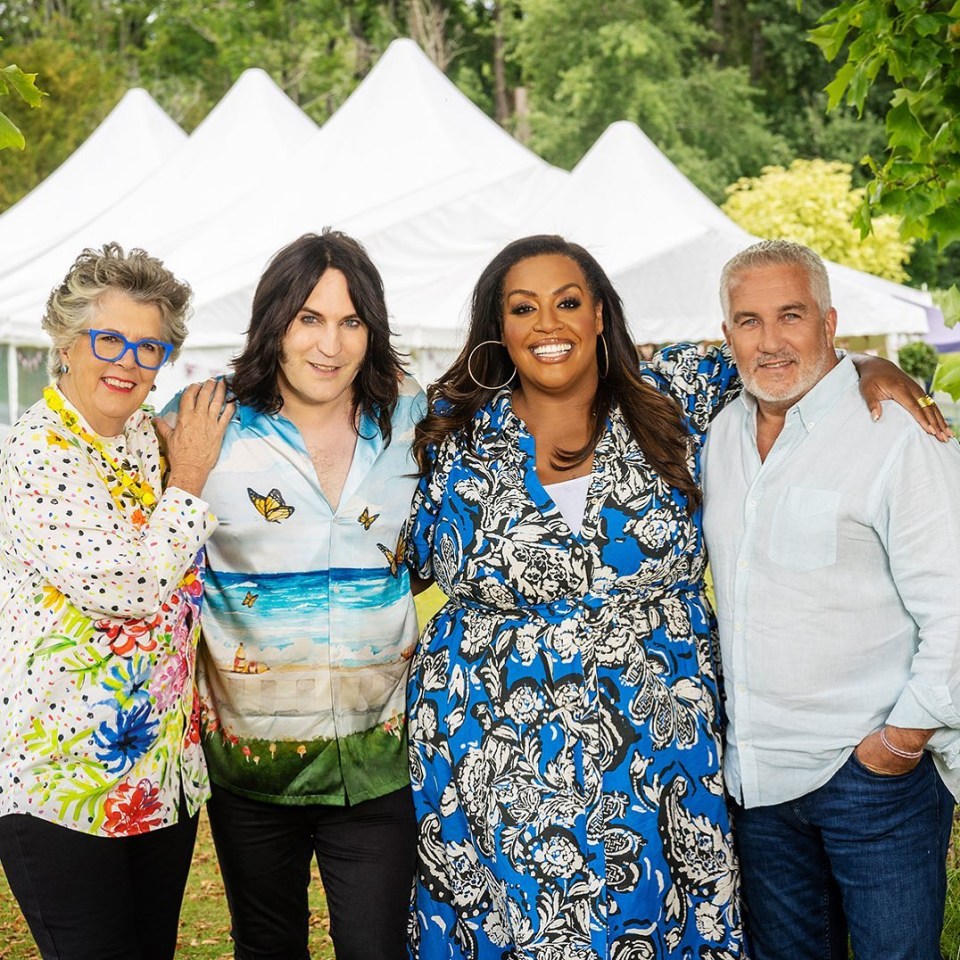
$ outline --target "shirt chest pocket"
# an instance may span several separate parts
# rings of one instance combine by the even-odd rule
[[[801,572],[816,570],[834,564],[837,556],[837,538],[838,514],[841,494],[837,491],[791,486],[784,490],[775,509],[770,531],[769,556],[772,561],[790,570]]]

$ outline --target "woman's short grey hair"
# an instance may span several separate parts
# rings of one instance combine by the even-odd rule
[[[760,241],[737,254],[723,267],[720,280],[720,296],[725,321],[730,322],[730,309],[731,289],[740,274],[759,267],[776,266],[797,266],[804,270],[811,292],[822,318],[832,306],[832,300],[826,267],[820,256],[806,246],[790,241],[777,239]]]
[[[61,284],[52,290],[47,302],[41,326],[53,341],[49,355],[48,370],[54,381],[60,375],[62,363],[61,350],[68,349],[83,332],[95,324],[95,311],[103,295],[110,290],[120,291],[137,303],[157,306],[161,314],[161,338],[173,344],[172,359],[177,357],[187,333],[186,319],[192,291],[186,283],[177,279],[158,259],[137,248],[131,249],[127,254],[118,243],[107,243],[101,249],[87,248],[79,255]]]

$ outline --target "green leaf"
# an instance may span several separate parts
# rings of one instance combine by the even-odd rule
[[[928,137],[927,133],[919,121],[914,115],[906,100],[888,111],[886,119],[886,126],[889,136],[890,147],[904,147],[914,154],[918,153]]]
[[[820,48],[828,62],[834,59],[842,47],[848,31],[848,23],[846,17],[836,22],[825,24],[816,27],[809,32],[809,39]]]
[[[927,164],[906,161],[901,159],[893,159],[885,166],[884,175],[886,180],[908,185],[926,180],[930,174],[930,169]]]
[[[933,35],[940,31],[941,27],[946,25],[946,18],[932,14],[921,14],[912,19],[912,27],[920,37]]]
[[[834,110],[843,100],[844,94],[854,74],[855,70],[854,64],[847,63],[839,69],[833,81],[825,87],[825,91],[828,95],[828,110]]]
[[[870,204],[866,196],[863,201],[852,217],[852,222],[854,227],[859,228],[862,241],[870,234],[872,218]]]
[[[947,290],[940,293],[937,298],[937,303],[943,314],[945,324],[949,327],[955,326],[960,320],[960,288],[955,284]]]
[[[901,222],[899,233],[901,239],[905,241],[916,240],[922,242],[929,239],[929,231],[926,218],[912,219],[908,217],[904,216]]]
[[[960,241],[960,206],[952,204],[940,208],[929,216],[928,224],[931,233],[936,234],[938,247],[941,251],[951,243]]]
[[[12,147],[22,150],[25,148],[25,139],[19,129],[0,111],[0,150]]]
[[[933,138],[930,145],[933,151],[947,150],[950,143],[954,136],[953,126],[956,121],[944,121],[940,126]]]
[[[915,186],[908,190],[903,191],[905,195],[899,210],[901,214],[911,219],[917,219],[925,217],[937,208],[940,203],[936,192],[919,186]]]
[[[37,75],[24,73],[17,65],[10,65],[0,70],[4,82],[18,94],[30,107],[38,107],[46,94],[37,87],[35,82]]]
[[[899,214],[905,206],[907,202],[909,191],[902,189],[895,188],[884,190],[876,204],[882,213]]]
[[[870,79],[868,74],[866,61],[861,61],[854,70],[850,83],[848,95],[848,101],[857,107],[858,114],[862,116],[864,103],[870,88]]]
[[[938,369],[931,387],[935,390],[948,393],[954,401],[960,401],[960,366],[945,367],[942,364]]]

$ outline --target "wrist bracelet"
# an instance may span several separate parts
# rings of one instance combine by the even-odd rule
[[[893,745],[886,736],[886,727],[880,729],[880,740],[883,746],[891,753],[899,758],[913,760],[921,758],[925,752],[924,748],[914,752],[901,749]]]

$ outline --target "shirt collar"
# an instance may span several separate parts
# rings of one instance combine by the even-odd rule
[[[855,367],[849,356],[845,356],[829,371],[798,401],[789,408],[786,416],[797,418],[808,433],[823,418],[849,388],[857,383],[859,378]],[[750,414],[755,415],[757,408],[757,400],[744,389],[739,398]]]
[[[357,446],[372,449],[374,459],[381,452],[383,444],[381,432],[377,420],[366,412],[361,411]],[[244,430],[263,418],[275,422],[280,420],[286,423],[291,423],[282,413],[269,414],[260,412],[251,406],[238,403],[233,418]]]
[[[260,412],[251,406],[249,406],[238,403],[235,412],[233,419],[239,423],[241,427],[246,428],[258,420],[259,418],[267,415]]]

